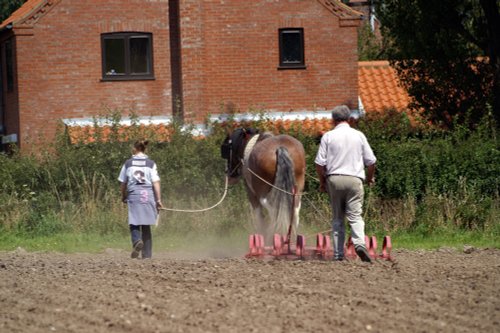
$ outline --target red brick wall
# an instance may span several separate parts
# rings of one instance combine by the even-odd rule
[[[168,31],[168,0],[125,0],[63,0],[56,5],[34,25],[31,36],[17,36],[17,61],[19,92],[20,133],[22,142],[35,141],[39,139],[51,141],[55,133],[56,125],[61,118],[77,118],[109,114],[109,110],[121,110],[126,117],[131,110],[145,116],[154,115],[171,115],[169,42]],[[101,62],[101,33],[129,31],[149,32],[153,34],[153,56],[155,80],[147,81],[125,81],[103,82]]]
[[[316,0],[281,0],[277,1],[257,0],[246,1],[236,0],[181,0],[184,104],[185,114],[199,119],[208,113],[219,113],[231,108],[243,112],[253,109],[269,109],[278,111],[328,109],[340,104],[347,104],[353,108],[357,107],[358,86],[357,79],[357,27],[341,27],[338,18]],[[300,27],[304,28],[306,70],[278,70],[279,58],[278,29],[284,27]]]
[[[180,5],[184,112],[186,119],[202,120],[205,115],[231,110],[244,112],[252,109],[280,111],[299,110],[325,110],[344,103],[357,108],[357,30],[355,26],[342,27],[338,18],[316,0],[180,0]],[[143,116],[172,114],[168,0],[60,0],[29,29],[15,28],[17,53],[18,108],[13,101],[6,108],[7,119],[15,119],[17,108],[19,115],[21,144],[40,139],[51,143],[60,118],[76,118],[106,115],[112,110],[120,111],[125,117],[131,111]],[[149,32],[153,34],[154,66],[155,80],[102,82],[100,34],[120,31]],[[278,29],[283,27],[300,27],[304,29],[306,70],[278,70],[279,58]],[[13,133],[11,125],[7,134]]]

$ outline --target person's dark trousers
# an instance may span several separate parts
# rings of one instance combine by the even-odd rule
[[[129,225],[131,234],[132,245],[136,244],[137,241],[142,240],[144,244],[142,251],[142,257],[143,259],[152,257],[152,246],[151,225]]]

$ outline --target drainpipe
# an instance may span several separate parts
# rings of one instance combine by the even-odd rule
[[[374,32],[375,32],[375,23],[376,19],[375,14],[375,5],[373,1],[370,1],[369,10],[369,16],[371,31]]]
[[[0,33],[6,30],[11,30],[13,27],[12,23],[10,23],[5,26],[1,28],[0,29]]]
[[[168,0],[169,9],[170,53],[171,75],[172,106],[173,118],[180,122],[184,122],[183,101],[182,63],[180,15],[180,0]]]

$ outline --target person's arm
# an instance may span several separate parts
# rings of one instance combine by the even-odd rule
[[[163,206],[161,200],[161,190],[160,181],[157,181],[153,182],[153,188],[155,199],[156,204],[156,208],[159,210],[164,207]]]
[[[375,165],[377,160],[367,140],[365,135],[363,133],[359,132],[361,135],[362,140],[363,144],[363,162],[367,169],[367,174],[365,182],[370,186],[374,185],[375,181],[375,171],[376,167]]]
[[[125,182],[121,182],[120,185],[121,192],[122,202],[126,203],[127,201],[127,183]]]
[[[375,170],[376,168],[375,163],[373,164],[368,166],[367,169],[367,174],[366,183],[371,186],[372,185],[375,183]]]
[[[315,164],[317,174],[319,178],[320,188],[319,186],[319,191],[322,192],[326,192],[326,182],[325,167],[318,164]]]

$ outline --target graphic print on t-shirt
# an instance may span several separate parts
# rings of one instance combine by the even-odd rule
[[[145,175],[143,171],[141,170],[136,170],[133,174],[134,179],[135,179],[137,184],[145,184]]]

